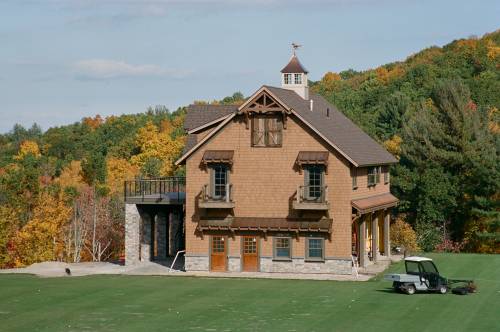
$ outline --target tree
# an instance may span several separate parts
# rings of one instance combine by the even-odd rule
[[[71,208],[68,207],[60,195],[54,196],[44,191],[38,199],[33,215],[32,219],[16,233],[12,241],[12,256],[16,266],[22,266],[31,264],[37,262],[59,260],[63,260],[64,248],[64,241],[63,230],[71,215]]]
[[[411,213],[415,222],[421,225],[420,229],[430,229],[426,225],[436,227],[450,225],[452,239],[463,239],[465,222],[472,218],[474,209],[480,207],[480,197],[493,197],[499,190],[500,181],[499,146],[497,139],[490,129],[487,113],[485,109],[478,108],[470,99],[470,94],[467,88],[462,82],[455,80],[446,80],[437,85],[432,95],[432,103],[423,106],[419,111],[412,114],[404,128],[402,151],[402,166],[409,170],[407,180],[415,183],[412,191],[401,191],[402,199],[414,202],[407,211]]]

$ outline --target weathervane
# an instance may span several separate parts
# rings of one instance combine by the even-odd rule
[[[292,46],[293,55],[295,56],[296,54],[296,50],[301,47],[302,47],[302,45],[291,42],[293,43],[291,44]]]

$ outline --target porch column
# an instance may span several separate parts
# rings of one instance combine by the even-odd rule
[[[142,234],[143,232],[141,247],[141,261],[150,261],[152,257],[151,253],[152,249],[152,232],[153,226],[152,228],[153,221],[149,213],[144,213],[142,217]]]
[[[141,217],[138,208],[135,204],[126,204],[125,207],[125,265],[132,265],[138,263],[140,259],[140,229]]]
[[[167,225],[168,227],[167,213],[163,211],[159,211],[156,216],[156,228],[157,232],[156,236],[157,240],[157,258],[160,260],[165,260],[167,256],[168,244],[168,238]]]
[[[376,213],[372,213],[371,216],[372,237],[372,246],[371,244],[372,252],[372,256],[373,262],[377,262],[378,250],[378,217]]]
[[[180,244],[181,236],[180,232],[182,232],[182,223],[181,212],[177,211],[170,212],[169,229],[169,255],[174,256],[176,255],[178,250],[180,250]]]
[[[359,236],[358,234],[359,242],[359,263],[360,267],[366,267],[366,225],[365,216],[361,216],[359,220]]]
[[[388,257],[390,257],[391,253],[390,240],[390,215],[389,211],[387,211],[385,212],[384,221],[384,247],[385,255]]]

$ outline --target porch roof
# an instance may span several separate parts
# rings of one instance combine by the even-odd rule
[[[296,161],[297,165],[318,164],[326,165],[328,164],[328,160],[329,152],[327,151],[299,151]]]
[[[399,201],[396,197],[389,193],[385,193],[383,194],[377,195],[360,199],[356,199],[351,201],[352,205],[359,213],[363,214],[371,212],[396,206]]]
[[[230,163],[230,165],[233,161],[234,150],[208,150],[204,152],[204,154],[202,160],[203,163]]]
[[[325,218],[319,219],[299,219],[277,218],[265,218],[243,217],[234,217],[236,218],[218,219],[200,219],[197,226],[198,230],[208,230],[251,231],[261,231],[265,232],[270,231],[317,232],[322,233],[331,233],[332,219]]]

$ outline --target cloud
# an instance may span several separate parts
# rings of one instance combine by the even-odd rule
[[[73,69],[78,78],[100,80],[133,77],[156,77],[183,78],[191,74],[191,71],[164,68],[158,65],[146,64],[142,64],[136,65],[121,61],[101,59],[90,59],[86,60],[80,60],[73,64]]]

